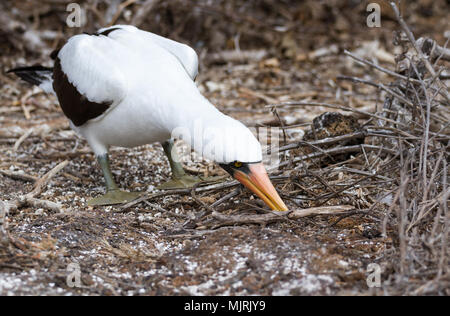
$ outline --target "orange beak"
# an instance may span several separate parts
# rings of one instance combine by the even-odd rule
[[[235,170],[233,177],[254,193],[264,201],[272,210],[281,211],[286,211],[289,209],[287,207],[280,197],[270,180],[264,167],[262,163],[253,163],[249,165],[249,172],[247,173],[239,170]]]

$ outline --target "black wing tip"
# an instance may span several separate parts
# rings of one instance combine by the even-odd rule
[[[23,67],[19,67],[8,70],[6,73],[13,73],[20,78],[25,81],[31,84],[39,86],[43,81],[49,80],[49,75],[53,74],[53,68],[45,67],[41,65],[35,65],[33,66]]]
[[[17,67],[6,71],[6,73],[14,73],[25,72],[42,71],[53,72],[53,68],[40,65],[35,65],[33,66],[29,66]]]
[[[113,28],[109,28],[100,33],[96,33],[99,35],[101,35],[108,36],[109,34],[110,33],[116,30],[120,30],[122,28],[116,27],[111,27]]]
[[[111,27],[110,27],[101,32],[97,31],[92,33],[88,32],[84,32],[82,33],[88,35],[93,36],[99,36],[104,35],[102,36],[107,36],[112,32],[116,30],[120,30],[123,28],[113,26]]]

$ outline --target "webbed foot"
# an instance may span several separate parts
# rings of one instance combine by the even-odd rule
[[[127,203],[134,200],[143,194],[139,192],[128,192],[117,189],[113,189],[115,190],[110,190],[105,194],[92,199],[88,201],[88,206],[103,206],[120,204]]]

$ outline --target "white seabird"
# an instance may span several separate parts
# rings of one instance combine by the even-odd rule
[[[182,137],[196,152],[217,163],[235,178],[257,195],[273,210],[287,210],[286,206],[271,183],[262,162],[261,145],[248,128],[238,121],[222,113],[201,95],[194,81],[198,71],[198,57],[194,50],[188,46],[129,25],[118,25],[101,29],[93,34],[82,34],[71,37],[62,47],[50,55],[54,60],[54,68],[38,66],[17,68],[9,71],[57,96],[62,109],[74,130],[85,138],[94,152],[102,169],[106,183],[106,194],[88,201],[90,205],[108,205],[127,202],[136,198],[138,193],[119,190],[110,171],[108,152],[110,146],[132,147],[161,141],[171,166],[173,180],[167,184],[166,189],[179,186],[188,187],[199,181],[186,174],[174,155],[172,140],[174,136]]]

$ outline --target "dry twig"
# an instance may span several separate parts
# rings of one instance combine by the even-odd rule
[[[22,207],[29,206],[37,208],[42,208],[50,210],[59,213],[61,213],[65,211],[59,203],[52,202],[47,200],[37,199],[36,197],[42,193],[42,191],[49,181],[69,163],[67,160],[62,162],[55,167],[38,180],[36,182],[33,190],[30,192],[13,200],[6,202],[10,205],[17,209]]]

